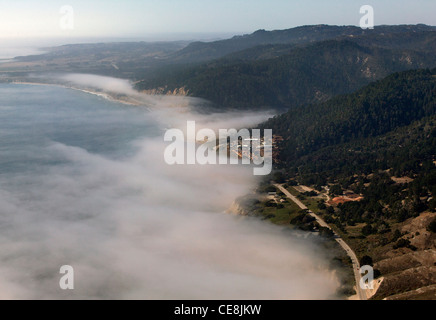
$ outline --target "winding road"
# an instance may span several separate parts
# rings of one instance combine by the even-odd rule
[[[322,227],[328,228],[334,232],[335,239],[342,248],[346,251],[347,255],[351,258],[356,284],[356,288],[357,296],[359,300],[367,300],[367,295],[365,290],[361,289],[360,284],[361,275],[360,272],[360,264],[355,253],[347,243],[335,232],[332,229],[322,218],[307,208],[299,199],[294,196],[280,184],[274,184],[275,188],[276,187],[282,192],[291,200],[299,206],[302,210],[307,210],[312,217],[316,219],[317,223]]]

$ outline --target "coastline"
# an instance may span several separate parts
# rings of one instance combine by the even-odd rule
[[[14,80],[9,82],[5,80],[3,83],[22,85],[46,86],[52,86],[57,87],[74,90],[94,95],[106,99],[106,100],[123,104],[133,106],[146,106],[142,102],[136,100],[129,97],[127,99],[123,99],[119,97],[117,97],[115,93],[105,92],[94,91],[89,88],[82,88],[64,84],[56,83],[24,81],[18,80]]]

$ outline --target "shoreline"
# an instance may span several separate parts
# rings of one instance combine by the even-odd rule
[[[46,86],[51,86],[78,91],[97,96],[105,99],[109,101],[114,102],[120,103],[125,105],[136,106],[145,106],[144,104],[132,99],[128,100],[121,99],[117,97],[113,93],[105,92],[94,91],[89,88],[82,88],[64,84],[56,83],[35,82],[29,81],[14,80],[12,81],[5,81],[1,83],[23,85]]]

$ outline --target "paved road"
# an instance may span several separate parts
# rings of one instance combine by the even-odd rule
[[[360,274],[360,264],[355,253],[345,241],[338,235],[335,233],[335,239],[342,248],[346,251],[347,255],[351,258],[353,267],[353,271],[355,276],[357,296],[358,296],[359,300],[367,300],[367,296],[365,291],[361,289],[360,284],[361,275]],[[320,217],[306,207],[299,199],[294,196],[280,184],[275,184],[276,187],[281,191],[290,199],[297,204],[300,208],[304,210],[308,210],[309,214],[316,219],[317,223],[321,226],[329,229],[333,231],[331,227]]]

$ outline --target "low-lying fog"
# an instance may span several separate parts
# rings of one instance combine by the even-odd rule
[[[257,183],[251,168],[236,166],[168,166],[163,159],[165,144],[162,137],[143,138],[132,141],[135,151],[133,155],[115,159],[55,141],[38,151],[46,159],[63,159],[53,163],[48,171],[35,170],[26,174],[4,175],[9,183],[0,183],[0,298],[75,299],[315,299],[333,298],[338,284],[331,271],[326,270],[327,259],[316,244],[304,239],[297,239],[280,228],[255,219],[245,219],[225,214],[234,199],[251,191]],[[209,115],[193,113],[189,107],[202,101],[183,97],[142,97],[149,108],[143,108],[148,118],[163,128],[186,125],[186,120],[195,120],[203,126],[215,129],[254,125],[271,115],[256,113],[233,113]],[[62,78],[80,85],[139,96],[126,81],[93,76],[69,75]],[[64,291],[59,288],[59,268],[63,265],[72,265],[75,273],[75,290]],[[8,152],[6,143],[1,150]],[[97,104],[100,98],[94,97]]]

